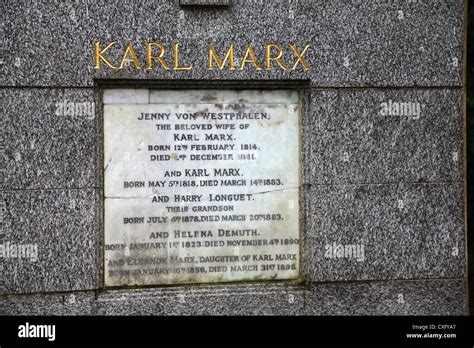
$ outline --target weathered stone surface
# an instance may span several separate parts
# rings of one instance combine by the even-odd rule
[[[100,141],[97,132],[97,121],[93,89],[14,89],[0,89],[0,111],[4,120],[3,138],[5,146],[2,159],[4,164],[3,179],[0,183],[2,189],[34,189],[98,187],[99,175],[97,171],[98,151]]]
[[[289,90],[250,90],[244,91],[222,90],[150,91],[150,104],[135,104],[135,94],[146,95],[147,89],[132,93],[118,89],[104,91],[107,101],[104,108],[104,180],[105,282],[107,286],[199,283],[232,281],[297,279],[299,275],[299,188],[300,184],[299,151],[299,122],[298,92]],[[113,104],[113,100],[120,100],[120,104]],[[211,208],[228,210],[201,210]]]
[[[305,289],[300,286],[288,284],[260,285],[249,285],[235,284],[225,286],[221,285],[178,288],[165,288],[124,290],[114,290],[97,293],[91,292],[79,292],[59,294],[37,295],[16,295],[0,296],[0,315],[167,315],[296,315],[304,313],[304,305]]]
[[[173,90],[161,90],[151,89],[149,99],[151,104],[173,104],[177,105],[188,104],[194,104],[205,105],[214,104],[221,107],[216,110],[224,112],[228,109],[222,109],[222,104],[227,104],[231,105],[242,104],[242,109],[233,110],[229,108],[228,112],[236,111],[247,112],[249,107],[261,105],[262,108],[267,108],[267,113],[271,107],[287,105],[297,105],[299,100],[298,92],[293,90],[271,90],[265,89],[257,90],[253,89],[245,90],[229,90],[219,89],[221,90],[201,89]],[[109,90],[109,94],[118,91]],[[245,105],[249,105],[247,109]]]
[[[148,104],[150,101],[149,90],[145,88],[138,88],[136,89],[107,89],[103,91],[103,96],[102,101],[104,105],[107,104]]]
[[[311,183],[311,156],[312,126],[311,101],[311,89],[306,89],[301,91],[300,92],[300,108],[301,106],[300,115],[301,119],[300,124],[300,143],[301,148],[300,150],[301,162],[300,166],[301,170],[301,184],[303,185]]]
[[[117,1],[73,2],[37,1],[33,7],[26,1],[8,1],[3,4],[4,21],[10,24],[3,29],[6,52],[0,82],[1,86],[92,86],[94,78],[199,79],[310,79],[313,86],[462,86],[464,0],[436,1],[426,0],[413,2],[399,1],[295,1],[277,0],[269,7],[266,1],[237,1],[231,6],[213,10],[186,9],[173,0],[161,2],[138,1],[130,2]],[[290,68],[296,60],[288,44],[296,42],[300,51],[305,44],[312,45],[304,56],[312,69],[304,72],[301,63],[296,70],[283,72],[275,65],[271,71],[257,71],[249,65],[243,70],[207,70],[208,43],[213,43],[221,52],[234,42],[235,47],[236,65],[240,62],[247,46],[251,41],[259,61],[264,62],[264,43],[279,42],[285,50],[283,61]],[[94,71],[94,40],[100,40],[102,44],[115,40],[121,41],[108,54],[115,64],[121,59],[128,41],[133,42],[141,64],[145,65],[145,41],[153,40],[162,42],[166,48],[165,59],[172,64],[172,45],[175,40],[180,42],[180,65],[193,64],[193,70],[183,71],[165,70],[161,68],[136,70],[130,66],[115,71],[106,67]]]
[[[63,137],[67,138],[63,147],[63,153],[66,171],[66,188],[94,188],[101,187],[102,171],[100,165],[101,161],[102,135],[99,130],[98,107],[95,98],[95,91],[87,89],[64,89],[64,98],[63,102],[66,113],[72,102],[75,108],[74,117],[66,117],[64,133]]]
[[[286,285],[241,285],[236,284],[224,286],[171,288],[139,290],[132,290],[110,291],[100,294],[96,303],[96,314],[101,315],[295,315],[303,313],[304,297],[304,289],[298,286]]]
[[[351,282],[343,283],[312,283],[305,287],[287,284],[263,285],[231,285],[223,286],[149,289],[117,290],[96,293],[92,292],[80,292],[59,294],[23,295],[0,296],[0,315],[182,315],[360,315],[465,315],[467,309],[465,299],[465,280],[434,280],[428,281]]]
[[[180,5],[184,5],[205,6],[226,6],[231,4],[231,0],[179,0]]]
[[[316,281],[389,279],[462,278],[465,272],[464,200],[462,184],[398,184],[396,185],[352,185],[314,186],[306,193],[309,206],[307,213],[305,253],[303,259],[305,277]],[[343,252],[339,246],[345,247]]]
[[[466,286],[464,280],[434,280],[432,281],[414,281],[364,282],[345,283],[313,284],[306,299],[307,314],[312,315],[413,315],[419,316],[424,315],[467,315],[466,294]]]
[[[101,214],[101,207],[98,190],[85,189],[81,190],[50,190],[36,191],[32,190],[8,191],[1,193],[1,198],[5,204],[3,225],[4,235],[3,245],[37,245],[36,257],[15,257],[12,253],[8,256],[5,252],[0,260],[2,270],[1,294],[51,292],[93,289],[99,287],[99,273],[102,267],[101,250],[100,244],[102,239],[99,222]],[[30,252],[24,256],[35,256]]]
[[[463,181],[464,171],[463,99],[461,91],[452,89],[436,90],[370,90],[312,91],[311,110],[311,159],[310,163],[311,173],[310,183],[319,184],[417,182],[438,182]]]
[[[92,315],[93,313],[95,296],[94,292],[78,292],[74,293],[54,294],[20,295],[9,295],[0,297],[0,315],[48,316],[67,315]]]

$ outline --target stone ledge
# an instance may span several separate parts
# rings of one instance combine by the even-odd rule
[[[15,295],[0,296],[0,315],[183,315],[354,315],[466,315],[465,280],[430,280],[408,281],[362,282],[311,283],[304,285],[276,284],[244,285],[221,285],[187,288],[160,288],[111,290],[96,293],[92,291],[59,294]]]

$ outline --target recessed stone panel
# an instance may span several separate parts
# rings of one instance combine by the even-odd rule
[[[126,93],[119,90],[111,90],[104,93],[107,98],[104,108],[105,234],[105,279],[108,286],[129,285],[221,282],[227,281],[295,279],[299,277],[299,186],[300,180],[299,101],[297,92],[287,90],[271,91],[219,91],[201,90],[179,91],[150,91],[150,104],[133,104],[135,92],[127,105]],[[121,96],[119,104],[108,104],[114,93]]]

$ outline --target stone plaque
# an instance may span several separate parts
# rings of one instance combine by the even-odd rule
[[[299,277],[299,219],[300,147],[299,127],[300,111],[298,93],[290,90],[262,91],[188,90],[108,89],[104,93],[105,256],[105,285],[110,286],[223,282],[233,281],[295,279]]]

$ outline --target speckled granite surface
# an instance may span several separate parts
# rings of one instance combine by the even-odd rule
[[[72,2],[52,1],[37,1],[35,6],[28,6],[27,0],[17,1],[11,0],[1,3],[5,21],[10,24],[3,28],[8,52],[0,79],[0,86],[92,86],[94,78],[227,79],[310,79],[313,86],[458,86],[462,85],[463,35],[463,18],[464,4],[462,0],[437,1],[427,0],[413,2],[401,1],[298,1],[274,0],[271,7],[264,1],[235,1],[232,6],[213,10],[180,8],[176,1],[76,1]],[[207,43],[213,43],[221,50],[234,42],[236,49],[236,58],[240,59],[246,47],[252,41],[257,56],[262,57],[264,42],[280,42],[287,50],[291,42],[311,44],[311,48],[305,56],[312,66],[310,71],[283,72],[275,69],[270,72],[264,70],[257,72],[253,69],[213,71],[207,71]],[[193,64],[193,70],[175,72],[163,69],[143,70],[125,69],[118,71],[109,69],[93,70],[93,43],[94,39],[103,42],[118,40],[118,49],[108,51],[113,62],[121,58],[128,41],[136,43],[135,50],[143,65],[146,40],[160,40],[167,48],[165,58],[170,61],[173,41],[180,41],[182,64]],[[294,57],[290,50],[282,59],[292,66]]]
[[[2,271],[2,283],[0,287],[0,293],[27,293],[50,292],[92,289],[98,288],[99,282],[99,275],[102,265],[100,249],[101,237],[99,220],[101,215],[100,193],[94,189],[65,190],[19,190],[2,192],[0,196],[6,207],[2,228],[5,234],[4,245],[36,245],[36,250],[29,251],[25,250],[24,257],[7,257],[1,259]]]
[[[4,155],[5,170],[4,179],[0,184],[3,190],[26,189],[84,188],[92,188],[100,186],[100,173],[98,169],[99,160],[98,153],[101,147],[101,141],[97,129],[98,118],[96,114],[93,89],[36,89],[0,88],[0,109],[4,122],[3,136],[6,141]],[[75,112],[74,104],[86,107]]]
[[[306,301],[308,313],[315,315],[449,315],[465,315],[467,310],[466,301],[466,287],[464,282],[460,280],[437,280],[435,281],[413,281],[401,282],[395,281],[385,282],[317,284],[312,287]]]
[[[12,295],[0,297],[0,315],[219,315],[383,315],[466,315],[465,292],[464,281],[454,280],[435,280],[433,281],[413,281],[316,283],[306,286],[276,284],[272,285],[222,285],[195,287],[128,290],[113,290],[102,292],[83,292],[63,294],[33,295]]]
[[[399,90],[387,89],[381,90],[367,89],[363,90],[318,91],[312,92],[311,121],[311,183],[319,184],[419,182],[462,182],[464,175],[464,161],[463,102],[462,91],[455,89],[423,89]]]
[[[0,314],[25,315],[123,314],[170,315],[189,314],[376,315],[461,315],[466,313],[465,261],[463,88],[464,2],[460,0],[433,1],[275,0],[270,7],[263,1],[233,0],[230,7],[206,9],[183,8],[174,1],[39,1],[31,2],[6,0],[0,6],[6,24],[0,30],[3,40],[0,68],[0,108],[5,146],[2,158],[1,205],[3,242],[38,245],[38,261],[1,259]],[[302,283],[237,284],[187,287],[104,290],[102,276],[102,119],[100,115],[99,90],[93,83],[97,78],[182,81],[255,80],[307,80],[302,90],[302,201]],[[294,62],[287,45],[294,41],[312,45],[305,56],[312,70],[279,71],[230,70],[207,71],[207,42],[222,50],[234,42],[237,65],[247,44],[252,41],[258,58],[262,57],[264,42],[280,42],[286,51],[283,61]],[[165,58],[171,60],[171,44],[178,39],[183,63],[193,64],[193,71],[133,70],[93,69],[93,40],[120,41],[110,55],[115,62],[129,41],[134,42],[139,59],[143,61],[144,41],[159,40],[167,47]],[[69,101],[82,109],[67,112]]]
[[[313,186],[310,191],[306,248],[306,264],[309,279],[317,281],[385,279],[463,278],[465,274],[464,207],[462,184],[415,184],[377,185],[357,185]]]

